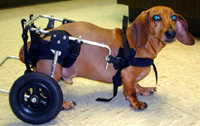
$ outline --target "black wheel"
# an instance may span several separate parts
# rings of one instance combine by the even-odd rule
[[[14,83],[10,91],[9,98],[11,108],[16,116],[23,121],[27,123],[34,124],[41,124],[46,123],[50,121],[56,117],[59,113],[62,106],[63,100],[63,95],[60,87],[58,84],[54,79],[47,75],[42,73],[35,72],[31,72],[24,75],[17,79]]]

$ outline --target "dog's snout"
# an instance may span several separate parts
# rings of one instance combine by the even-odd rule
[[[176,35],[176,31],[174,30],[167,30],[165,33],[167,38],[170,39],[174,39]]]

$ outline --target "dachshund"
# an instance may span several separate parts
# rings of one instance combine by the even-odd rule
[[[195,41],[192,35],[188,31],[188,25],[185,19],[180,15],[175,13],[171,8],[163,6],[156,6],[142,12],[133,22],[131,26],[127,28],[126,36],[130,47],[136,51],[135,57],[144,58],[155,59],[157,55],[161,50],[166,45],[173,42],[177,39],[182,43],[188,45],[194,45]],[[115,70],[112,64],[109,64],[108,69],[105,69],[106,62],[105,57],[108,53],[106,49],[84,44],[81,47],[80,54],[73,66],[69,68],[64,68],[58,62],[56,67],[54,79],[58,82],[62,78],[69,83],[73,83],[71,78],[77,77],[81,77],[102,82],[108,83],[112,83],[112,77],[116,74],[117,70]],[[51,30],[65,30],[71,35],[75,37],[79,37],[81,35],[83,39],[97,42],[106,44],[111,48],[113,57],[117,56],[119,48],[123,48],[123,37],[122,29],[117,28],[115,29],[108,29],[102,28],[90,23],[89,22],[77,22],[64,24]],[[141,87],[138,82],[149,74],[151,69],[150,67],[140,67],[131,65],[121,70],[121,77],[123,85],[124,95],[129,101],[132,107],[136,110],[142,110],[147,108],[147,104],[138,100],[137,93],[143,95],[150,95],[151,93],[156,91],[156,87]],[[52,60],[42,59],[37,62],[36,67],[37,72],[41,72],[50,75],[51,73]],[[63,103],[63,107],[67,109],[74,106],[74,103],[65,101]],[[23,48],[22,47],[19,54],[21,60],[24,61]],[[44,38],[43,40],[50,41],[50,36]],[[30,46],[30,43],[27,45]]]

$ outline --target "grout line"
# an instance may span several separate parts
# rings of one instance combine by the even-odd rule
[[[165,104],[166,104],[175,108],[193,117],[199,120],[200,120],[200,118],[190,113],[179,108],[173,105],[163,101],[161,99],[157,98],[155,98],[159,100]]]
[[[5,70],[5,72],[9,74],[9,77],[12,77],[13,81],[15,78],[12,73],[7,70],[4,66],[3,66],[0,67]]]
[[[59,120],[64,124],[66,125],[64,126],[68,126],[69,125],[65,123],[62,119],[58,117]]]

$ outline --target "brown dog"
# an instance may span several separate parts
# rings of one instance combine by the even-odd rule
[[[136,57],[153,59],[156,58],[157,54],[165,45],[174,41],[177,39],[184,44],[189,45],[194,45],[195,42],[193,37],[188,31],[188,25],[185,19],[181,16],[177,14],[170,8],[161,6],[157,6],[150,9],[141,13],[134,21],[131,26],[127,30],[127,36],[130,47],[136,51]],[[105,57],[108,53],[106,49],[84,44],[83,43],[80,54],[75,63],[72,67],[68,68],[64,68],[59,64],[57,63],[54,80],[59,81],[62,76],[67,83],[72,83],[72,77],[82,77],[103,82],[108,83],[112,83],[112,78],[117,71],[114,69],[111,63],[106,71],[105,66],[106,64]],[[111,48],[112,52],[112,56],[116,57],[118,53],[119,48],[123,47],[122,34],[122,29],[107,29],[101,28],[95,25],[85,22],[76,22],[62,25],[52,30],[64,30],[71,34],[72,36],[77,37],[81,35],[83,39],[89,40],[106,44]],[[147,108],[147,104],[138,100],[136,94],[137,93],[145,95],[148,95],[157,89],[153,87],[145,88],[139,86],[138,82],[148,75],[151,69],[150,67],[138,67],[130,65],[121,71],[121,75],[124,89],[124,93],[126,97],[130,102],[133,108],[137,110],[143,109]],[[51,71],[52,60],[39,60],[36,66],[37,71],[50,75]],[[62,106],[66,109],[74,105],[69,102],[64,102]],[[21,49],[20,54],[21,61],[23,59],[23,52]],[[50,36],[43,39],[50,41]]]

